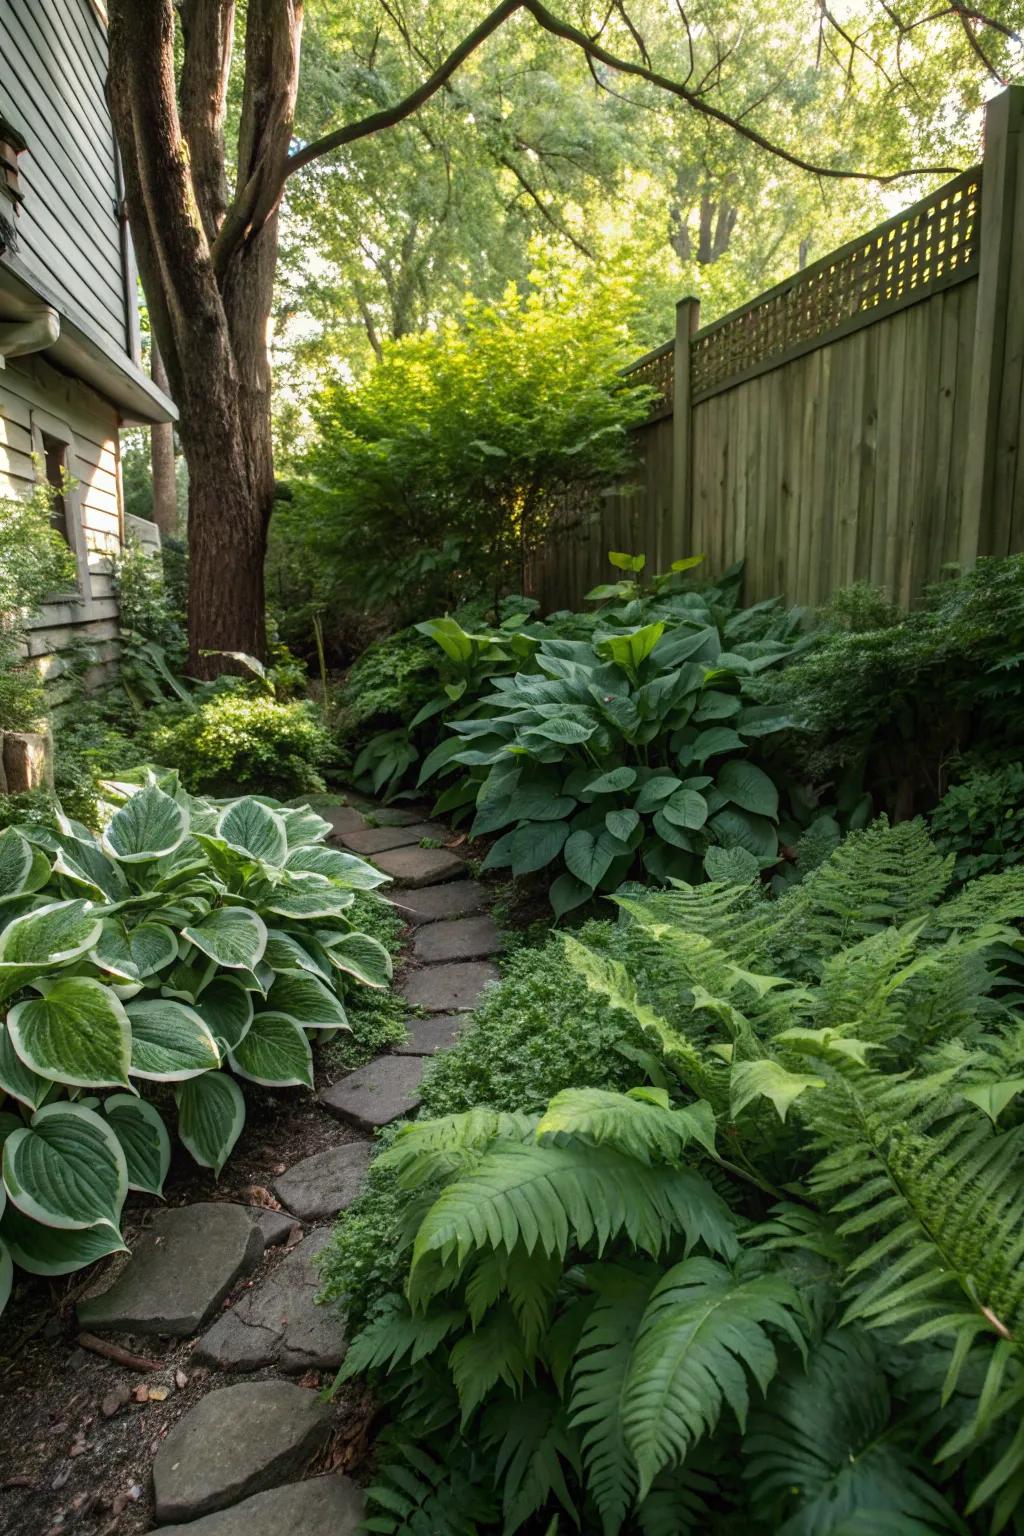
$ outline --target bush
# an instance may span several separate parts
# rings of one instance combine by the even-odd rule
[[[44,696],[35,664],[24,660],[27,620],[37,613],[46,596],[70,584],[74,578],[74,562],[67,545],[50,526],[51,493],[42,487],[29,498],[0,497],[0,730],[24,730],[34,728],[45,709]]]
[[[1024,1491],[1021,1228],[1024,1221],[1020,1023],[1000,989],[996,961],[1024,904],[1024,870],[985,876],[945,901],[950,867],[916,822],[853,834],[804,880],[773,903],[754,885],[713,884],[621,896],[625,923],[618,955],[567,937],[566,954],[601,1003],[631,1017],[659,1053],[665,1087],[566,1089],[535,1114],[481,1109],[405,1124],[375,1163],[381,1223],[374,1232],[369,1211],[341,1282],[373,1290],[338,1380],[368,1375],[393,1416],[368,1497],[374,1531],[457,1533],[470,1506],[480,1534],[570,1527],[588,1531],[744,1530],[828,1536],[857,1532],[1016,1529]],[[391,1294],[378,1294],[389,1263],[398,1270]]]
[[[971,769],[960,782],[951,787],[929,817],[930,831],[938,847],[955,855],[954,873],[958,880],[964,881],[1017,864],[1024,858],[1024,767],[1017,761],[990,768],[980,764]]]
[[[392,971],[388,950],[353,923],[354,891],[374,888],[384,878],[360,859],[322,844],[330,825],[306,807],[276,808],[245,798],[220,807],[189,795],[174,774],[145,772],[136,788],[120,784],[121,804],[98,838],[73,821],[51,829],[36,822],[0,832],[0,996],[7,1016],[0,1028],[0,1131],[5,1142],[0,1204],[0,1305],[10,1289],[12,1260],[33,1274],[65,1274],[121,1248],[120,1212],[129,1187],[160,1195],[172,1153],[163,1111],[139,1093],[172,1089],[179,1137],[197,1162],[219,1174],[245,1123],[245,1101],[237,1078],[267,1087],[313,1086],[309,1034],[348,1028],[342,996],[354,987],[386,988]]]
[[[285,797],[324,787],[317,769],[330,752],[330,741],[311,704],[302,701],[280,702],[265,694],[254,694],[243,685],[224,684],[197,704],[171,708],[143,732],[147,751],[150,758],[178,771],[189,789],[225,793],[241,789]]]

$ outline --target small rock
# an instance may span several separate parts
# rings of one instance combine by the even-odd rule
[[[116,1415],[131,1399],[131,1392],[126,1384],[122,1384],[108,1392],[102,1400],[100,1407],[102,1415],[106,1418],[110,1418]]]
[[[148,1393],[148,1400],[161,1402],[166,1400],[169,1394],[169,1389],[165,1387],[152,1386],[147,1389]]]
[[[445,849],[407,847],[394,849],[374,855],[373,862],[379,870],[411,888],[433,885],[465,875],[466,867],[463,861],[454,854]]]
[[[170,1431],[152,1463],[156,1522],[188,1521],[235,1504],[249,1495],[277,1485],[290,1475],[299,1474],[327,1438],[331,1412],[317,1396],[284,1381],[259,1381],[222,1388],[209,1393]],[[293,1505],[283,1518],[289,1528],[300,1528]]]
[[[188,1384],[189,1378],[185,1372],[179,1367],[175,1369],[174,1377],[175,1385],[178,1390],[184,1390]]]
[[[362,1185],[370,1158],[371,1146],[363,1142],[353,1142],[330,1148],[301,1161],[275,1181],[274,1187],[281,1200],[303,1221],[315,1221],[336,1215],[356,1198]]]
[[[411,1005],[423,1008],[430,1012],[445,1013],[469,1012],[474,1009],[485,986],[501,979],[497,968],[488,962],[473,961],[433,965],[411,973],[406,980],[402,990],[403,996]]]
[[[187,1524],[163,1528],[162,1536],[281,1536],[282,1532],[295,1531],[304,1536],[357,1536],[363,1517],[363,1494],[357,1485],[344,1475],[332,1474],[278,1487],[255,1495],[232,1507]]]
[[[142,1404],[149,1401],[149,1388],[143,1384],[135,1388],[132,1393],[132,1399],[137,1403]]]
[[[287,1211],[251,1207],[251,1213],[262,1234],[265,1248],[278,1246],[286,1242],[295,1224],[293,1215]]]
[[[423,1068],[423,1059],[409,1056],[385,1055],[351,1073],[321,1093],[320,1102],[327,1110],[361,1130],[371,1131],[412,1113],[420,1103],[418,1090]]]
[[[60,1468],[51,1482],[50,1486],[52,1491],[56,1491],[63,1487],[68,1481],[71,1475],[72,1469],[72,1465],[69,1460]]]

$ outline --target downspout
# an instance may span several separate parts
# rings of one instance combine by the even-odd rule
[[[6,358],[24,356],[44,350],[54,345],[60,336],[60,317],[54,309],[47,305],[38,305],[23,318],[15,321],[0,321],[0,370],[6,366]]]

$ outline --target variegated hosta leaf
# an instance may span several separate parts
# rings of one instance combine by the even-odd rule
[[[326,881],[322,883],[314,874],[297,881],[291,888],[283,887],[267,897],[261,904],[261,911],[294,920],[308,920],[338,916],[352,904],[354,897],[352,890],[343,890]]]
[[[153,861],[167,856],[184,842],[189,832],[188,816],[184,808],[155,785],[151,784],[138,790],[112,817],[103,836],[103,845],[120,863],[133,864]]]
[[[131,1076],[156,1081],[181,1081],[220,1067],[220,1052],[208,1026],[195,1010],[172,998],[144,998],[128,1002],[126,1009],[131,1026]]]
[[[153,1105],[131,1094],[115,1094],[106,1098],[102,1106],[103,1114],[115,1132],[126,1160],[129,1188],[161,1196],[171,1157],[170,1138],[161,1116]]]
[[[128,1086],[131,1055],[131,1032],[124,1006],[107,985],[87,977],[63,977],[45,985],[44,994],[16,1004],[8,1014],[8,1031],[17,1054],[31,1070],[48,1079],[77,1087]]]
[[[343,1004],[336,994],[313,975],[291,972],[280,974],[271,987],[267,998],[270,1010],[287,1015],[303,1028],[331,1029],[348,1027],[347,1017]]]
[[[127,1252],[126,1247],[116,1226],[103,1225],[77,1230],[60,1229],[42,1225],[25,1215],[12,1205],[8,1205],[0,1225],[0,1239],[7,1247],[15,1263],[28,1273],[43,1276],[58,1276],[71,1273],[115,1252]]]
[[[225,1072],[209,1072],[183,1083],[175,1092],[178,1111],[178,1135],[197,1163],[213,1169],[218,1176],[237,1140],[245,1123],[245,1101],[238,1084]]]
[[[6,1026],[0,1023],[0,1090],[34,1111],[40,1107],[53,1086],[50,1080],[39,1075],[26,1066],[15,1050]]]
[[[307,972],[318,976],[328,983],[332,978],[332,969],[326,956],[316,951],[320,948],[310,949],[308,937],[301,940],[283,930],[269,928],[264,960],[278,974],[286,972]]]
[[[100,917],[89,901],[76,900],[48,904],[14,918],[0,934],[0,1000],[7,998],[36,976],[57,969],[81,957],[97,942],[101,931]]]
[[[95,899],[117,902],[125,898],[128,890],[124,872],[91,835],[82,838],[62,833],[57,840],[57,849],[54,860],[54,871],[74,884],[83,888]]]
[[[217,908],[199,921],[182,930],[182,936],[219,965],[229,968],[254,969],[263,956],[267,939],[266,926],[257,914],[244,907],[232,906]]]
[[[278,814],[255,798],[249,797],[232,802],[219,816],[215,833],[229,845],[264,863],[278,867],[284,863],[288,849],[285,823]]]
[[[178,941],[172,930],[161,923],[142,923],[130,930],[114,918],[104,922],[99,942],[89,955],[93,963],[106,972],[127,981],[137,981],[150,977],[176,960],[178,952]]]
[[[337,849],[320,846],[298,848],[289,854],[285,866],[287,872],[299,874],[307,873],[321,875],[342,888],[367,890],[376,888],[390,879],[372,865],[355,855]]]
[[[190,1002],[195,1001],[217,973],[216,962],[185,944],[188,960],[181,960],[161,978],[161,990],[163,994],[178,997]]]
[[[0,1315],[3,1311],[11,1294],[13,1282],[13,1260],[9,1249],[0,1237]],[[2,1189],[0,1189],[0,1199],[2,1199]],[[0,1204],[0,1211],[2,1211],[2,1204]]]
[[[253,1020],[253,1003],[251,994],[236,977],[217,977],[202,993],[195,1003],[195,1009],[217,1041],[228,1050],[234,1049],[245,1036]]]
[[[232,1067],[240,1075],[265,1086],[313,1086],[312,1054],[309,1042],[302,1027],[283,1013],[267,1012],[256,1015],[249,1031],[237,1049],[228,1056]]]
[[[9,827],[0,834],[0,902],[21,894],[36,890],[45,884],[50,872],[50,863],[41,849],[35,848],[13,827]]]
[[[10,1199],[23,1213],[46,1226],[73,1230],[108,1224],[116,1229],[128,1185],[127,1165],[121,1146],[111,1127],[94,1111],[75,1104],[60,1102],[45,1106],[34,1115],[30,1126],[11,1133],[3,1145],[3,1179]]]
[[[381,989],[388,985],[394,972],[390,954],[380,942],[368,935],[360,933],[351,933],[337,936],[329,946],[330,959],[339,969],[354,976],[367,985]]]
[[[289,850],[321,842],[333,830],[331,824],[307,805],[291,807],[282,807],[278,813],[284,821]]]

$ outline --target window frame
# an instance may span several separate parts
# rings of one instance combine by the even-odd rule
[[[46,474],[46,454],[44,436],[63,446],[65,472],[72,482],[71,488],[64,494],[65,523],[68,545],[75,560],[76,577],[74,586],[47,595],[46,603],[74,602],[84,605],[91,600],[91,577],[82,511],[80,466],[74,433],[68,423],[43,409],[32,407],[30,415],[30,429],[38,483],[48,487],[50,483]]]

